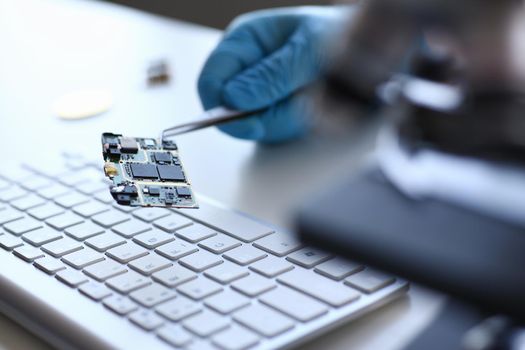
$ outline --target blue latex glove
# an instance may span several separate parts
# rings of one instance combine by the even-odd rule
[[[301,89],[309,85],[318,78],[325,57],[324,38],[345,16],[347,8],[337,7],[297,7],[259,11],[242,15],[231,24],[224,37],[208,59],[201,73],[198,84],[200,97],[205,110],[221,105],[237,110],[252,110],[267,108],[259,114],[248,118],[219,126],[220,130],[235,137],[270,143],[284,141],[301,136],[308,130],[309,122],[307,99]]]

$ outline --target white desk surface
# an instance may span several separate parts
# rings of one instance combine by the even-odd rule
[[[220,38],[220,31],[155,16],[118,6],[97,1],[69,0],[0,0],[0,127],[24,134],[25,145],[4,145],[0,139],[2,149],[15,149],[12,154],[19,156],[28,155],[27,145],[57,153],[65,148],[83,153],[96,160],[99,155],[99,137],[103,130],[138,136],[156,136],[161,129],[189,119],[202,110],[196,92],[196,77],[207,55]],[[324,184],[329,184],[352,173],[364,158],[361,151],[369,146],[355,146],[351,140],[331,140],[313,138],[281,146],[263,147],[230,138],[212,129],[181,136],[177,140],[195,189],[209,197],[283,227],[289,227],[290,212],[294,205]],[[400,349],[431,321],[442,306],[444,297],[413,285],[408,296],[311,342],[301,349]],[[86,88],[107,88],[114,93],[114,106],[107,114],[73,123],[53,117],[51,107],[54,100],[65,93]],[[47,349],[46,344],[6,318],[0,316],[0,349]],[[170,85],[148,88],[145,81],[145,72],[149,61],[163,59],[169,62],[173,77]]]

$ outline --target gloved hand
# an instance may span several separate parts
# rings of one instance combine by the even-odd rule
[[[301,136],[308,130],[309,124],[305,95],[300,91],[318,78],[325,56],[324,37],[345,18],[347,7],[297,7],[259,11],[242,15],[231,24],[224,37],[208,59],[201,73],[198,84],[200,97],[205,110],[221,105],[237,110],[254,110],[266,108],[263,112],[251,117],[219,126],[219,129],[235,137],[270,143],[283,141]]]

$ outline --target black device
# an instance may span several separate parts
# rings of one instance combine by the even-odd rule
[[[315,203],[307,204],[299,211],[296,223],[301,239],[307,243],[377,267],[412,280],[463,298],[491,312],[502,312],[523,320],[525,316],[525,227],[521,227],[442,201],[430,199],[418,200],[407,197],[388,181],[378,169],[363,174],[344,185],[320,195]]]

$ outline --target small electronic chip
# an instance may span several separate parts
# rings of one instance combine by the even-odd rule
[[[153,196],[159,196],[160,194],[160,188],[156,187],[150,187],[152,188],[148,188],[148,193]]]
[[[137,153],[138,151],[138,146],[137,142],[134,138],[128,137],[122,137],[120,141],[121,148],[121,152],[124,153]]]
[[[170,181],[185,181],[184,175],[182,169],[182,167],[177,165],[158,165],[157,168],[158,172],[160,176],[161,180]]]
[[[173,158],[172,154],[168,152],[155,152],[153,155],[153,156],[158,163],[171,163],[171,162]]]
[[[191,196],[191,192],[188,188],[184,187],[179,187],[176,189],[178,196],[186,197],[190,197]]]
[[[134,180],[141,179],[158,179],[158,174],[157,170],[156,165],[152,164],[132,163],[130,165],[132,176]]]
[[[114,183],[110,186],[110,194],[120,205],[152,207],[197,208],[197,203],[179,156],[177,145],[172,141],[161,141],[151,138],[144,138],[124,137],[118,134],[104,133],[102,139],[103,156],[105,161],[104,172]]]
[[[177,146],[173,141],[165,140],[164,140],[162,144],[164,149],[167,150],[177,150]]]

